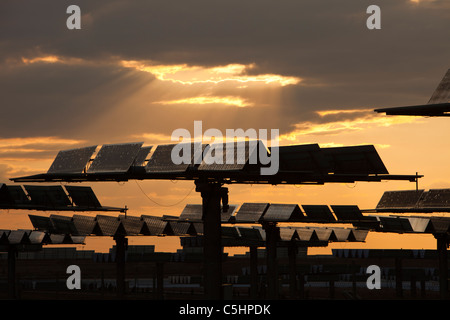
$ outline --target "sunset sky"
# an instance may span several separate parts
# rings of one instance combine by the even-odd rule
[[[423,104],[427,102],[450,65],[450,2],[446,0],[344,0],[340,1],[292,0],[269,1],[153,0],[39,1],[5,0],[0,3],[0,182],[10,183],[9,178],[46,172],[59,150],[92,145],[143,141],[146,145],[171,144],[171,133],[178,128],[193,130],[194,120],[203,120],[203,129],[280,129],[280,145],[316,143],[324,147],[374,144],[390,174],[423,174],[419,188],[450,188],[450,120],[446,118],[391,117],[373,112],[375,108]],[[364,209],[374,208],[384,191],[416,188],[414,183],[392,181],[379,183],[334,184],[322,186],[230,186],[230,203],[257,202],[312,204],[355,204]],[[193,189],[193,182],[151,181],[131,181],[124,183],[90,183],[103,205],[130,207],[129,214],[179,214],[186,203],[201,203],[201,198]],[[435,248],[435,240],[430,236],[401,236],[370,233],[365,244],[334,244],[328,248]],[[26,212],[2,211],[0,215],[0,229],[31,228]],[[373,3],[381,8],[381,30],[368,30],[366,8]],[[82,13],[80,30],[67,30],[67,6],[77,4]],[[178,239],[145,239],[162,251],[179,247]],[[130,244],[142,243],[141,239],[130,239]]]

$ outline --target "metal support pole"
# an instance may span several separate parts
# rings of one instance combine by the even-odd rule
[[[296,261],[296,257],[298,250],[297,245],[296,247],[295,243],[291,243],[289,247],[288,247],[289,269],[289,279],[290,299],[296,299],[297,297],[297,278]]]
[[[162,262],[157,262],[156,265],[156,273],[157,281],[156,279],[157,285],[157,299],[162,300],[164,295],[164,286],[163,282],[164,276],[164,267]]]
[[[196,181],[196,191],[201,192],[202,200],[202,209],[204,229],[204,233],[203,237],[204,241],[203,251],[204,259],[204,281],[205,299],[218,300],[222,299],[222,261],[223,249],[221,243],[221,184],[216,182],[208,182]]]
[[[250,297],[251,299],[255,299],[257,298],[258,290],[258,271],[257,267],[258,261],[258,254],[257,247],[255,246],[251,246],[250,249]]]
[[[117,293],[118,298],[123,298],[125,294],[125,254],[127,243],[127,238],[123,235],[114,235],[114,239],[116,243],[116,267],[117,273],[116,275]]]
[[[398,257],[396,257],[395,260],[395,264],[396,284],[396,296],[400,298],[403,297],[403,288],[402,283],[403,285],[402,266],[402,258]]]
[[[276,225],[276,223],[264,223],[263,227],[266,233],[266,241],[267,271],[268,299],[274,300],[278,298],[278,286],[277,259],[277,242],[280,237],[279,234],[279,229]]]
[[[448,256],[447,258],[448,239],[447,234],[435,234],[435,238],[437,239],[437,247],[439,263],[439,273],[440,295],[441,299],[447,299],[448,297]]]
[[[8,248],[8,284],[9,298],[12,299],[16,299],[16,262],[17,250],[15,246],[11,244]]]

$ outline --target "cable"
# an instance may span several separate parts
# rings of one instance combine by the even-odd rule
[[[139,188],[144,195],[151,201],[156,204],[160,206],[167,207],[171,207],[176,205],[180,203],[186,199],[191,193],[194,190],[195,186],[190,190],[186,196],[185,196],[179,201],[175,203],[170,205],[166,205],[159,203],[156,201],[152,199],[146,194],[137,181],[136,179],[135,181],[136,183]]]

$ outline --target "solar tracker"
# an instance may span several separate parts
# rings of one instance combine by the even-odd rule
[[[396,209],[415,208],[418,204],[419,201],[423,194],[424,190],[401,190],[397,191],[388,191],[384,192],[381,198],[376,207],[376,209]]]
[[[333,215],[329,207],[325,205],[301,205],[304,210],[308,219],[308,220],[332,222],[336,220]]]
[[[65,207],[71,205],[70,200],[62,187],[63,186],[38,186],[26,185],[25,188],[27,192],[31,199],[31,204],[40,206],[57,207]]]
[[[364,145],[362,146],[339,147],[327,148],[321,148],[325,158],[326,158],[330,165],[330,170],[335,174],[389,174],[374,146],[372,145]]]
[[[86,147],[59,151],[56,157],[47,172],[49,174],[78,174],[83,173],[92,156],[96,150],[97,146],[89,146],[91,147]]]
[[[298,205],[296,204],[270,204],[263,217],[264,222],[265,221],[286,222],[291,221],[299,221],[304,217]]]
[[[238,211],[235,216],[235,221],[238,222],[258,222],[264,214],[269,206],[269,203],[243,203],[239,210]]]
[[[343,221],[355,221],[363,219],[364,217],[361,212],[358,206],[354,205],[331,205],[331,207],[338,220]]]
[[[128,171],[132,165],[136,158],[140,150],[143,143],[142,142],[138,143],[111,144],[103,145],[94,159],[87,172],[90,173],[124,173]]]
[[[100,208],[101,205],[91,187],[87,186],[74,186],[68,185],[65,187],[69,195],[73,202],[77,206],[91,208]]]
[[[279,171],[295,171],[315,173],[326,173],[330,172],[331,168],[330,164],[324,156],[318,144],[308,144],[304,145],[281,146],[269,148],[271,152],[279,152]]]
[[[206,151],[202,163],[199,165],[198,170],[205,171],[226,171],[243,170],[248,165],[257,165],[259,157],[258,156],[258,151],[259,145],[263,142],[259,141],[235,141],[237,142],[217,143],[211,143]]]

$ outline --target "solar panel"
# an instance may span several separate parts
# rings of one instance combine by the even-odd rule
[[[73,234],[78,234],[78,232],[73,221],[72,217],[56,215],[51,214],[53,215],[50,215],[50,219],[52,223],[56,233]]]
[[[321,149],[328,162],[330,163],[330,170],[335,174],[389,174],[374,146],[372,145],[366,145],[364,146],[338,147],[330,148],[323,148]]]
[[[446,208],[450,207],[450,189],[431,189],[427,192],[424,192],[422,198],[419,202],[419,207],[428,208],[433,208],[431,207],[440,208]]]
[[[206,151],[205,149],[205,155],[201,164],[199,165],[198,170],[209,171],[226,171],[243,170],[248,164],[257,165],[258,157],[258,148],[262,141],[236,141],[238,142],[218,143],[212,143]]]
[[[280,233],[280,239],[283,241],[290,241],[295,239],[299,239],[299,238],[295,230],[296,229],[288,228],[281,228],[279,229]]]
[[[73,221],[75,226],[78,233],[78,235],[83,235],[100,234],[101,232],[102,231],[98,230],[98,225],[95,217],[80,215],[73,215]]]
[[[259,229],[254,228],[238,227],[238,229],[242,239],[244,240],[255,241],[263,241],[264,239]]]
[[[236,222],[258,222],[264,214],[269,206],[269,203],[243,203],[242,205],[236,214],[235,217]]]
[[[9,244],[29,244],[30,242],[29,238],[26,232],[21,230],[13,230],[9,233],[8,238],[8,240]]]
[[[147,215],[143,215],[141,216],[144,222],[143,228],[143,232],[145,235],[158,236],[162,235],[171,234],[172,232],[170,226],[167,222],[162,220],[161,217],[151,216]]]
[[[25,188],[27,192],[31,199],[30,203],[34,205],[54,207],[65,207],[71,205],[71,203],[62,186],[57,185],[55,186],[36,186],[26,185]]]
[[[330,221],[328,222],[336,221],[329,207],[325,205],[301,205],[304,210],[308,219],[310,220],[319,221]]]
[[[30,243],[35,244],[44,244],[50,242],[50,238],[48,234],[49,233],[38,231],[32,231],[28,236]]]
[[[335,237],[335,241],[343,242],[348,241],[351,233],[351,229],[341,228],[333,228],[333,233]]]
[[[53,225],[49,217],[40,216],[34,215],[29,215],[29,218],[33,226],[36,230],[42,231],[53,232],[55,231],[53,227]]]
[[[132,165],[136,158],[140,150],[143,143],[141,142],[139,143],[109,144],[102,146],[97,155],[94,159],[88,170],[88,173],[123,173],[127,172]]]
[[[147,146],[149,147],[142,147],[139,151],[133,163],[133,166],[144,166],[146,160],[148,160],[148,158],[147,158],[152,148],[152,146]]]
[[[113,236],[119,234],[125,234],[125,231],[118,217],[109,216],[101,215],[97,215],[96,218],[98,225],[102,235],[107,236]]]
[[[179,217],[180,220],[184,220],[201,221],[203,213],[202,212],[202,205],[200,204],[187,204],[184,208]]]
[[[433,104],[450,102],[450,69],[448,69],[446,73],[436,89],[435,90],[430,99],[427,104]]]
[[[328,173],[331,169],[330,164],[324,156],[318,144],[309,144],[305,145],[282,146],[269,148],[271,152],[279,151],[279,171],[302,171],[314,173]]]
[[[304,217],[298,205],[296,204],[270,204],[268,208],[263,217],[264,221],[275,221],[279,222],[298,221]]]
[[[424,190],[403,190],[399,191],[388,191],[384,192],[379,202],[376,207],[378,209],[388,209],[415,208],[418,204],[419,200],[423,194]]]
[[[8,205],[15,204],[15,202],[11,195],[10,194],[6,185],[7,184],[0,183],[0,205]]]
[[[382,227],[382,231],[403,233],[412,232],[413,230],[408,219],[407,218],[393,217],[379,217]]]
[[[90,160],[95,151],[97,146],[88,147],[59,151],[57,155],[52,164],[47,172],[49,174],[77,174],[82,173]]]
[[[125,230],[127,235],[136,235],[141,234],[142,231],[143,221],[140,217],[132,216],[119,215],[119,218]]]
[[[15,204],[29,204],[30,202],[30,200],[23,189],[22,186],[16,185],[8,185],[7,188],[9,194],[12,198],[14,200]]]
[[[91,208],[100,208],[101,204],[94,193],[91,187],[87,186],[72,186],[68,185],[65,187],[74,204],[77,206]]]
[[[315,229],[296,227],[298,228],[295,228],[296,231],[300,241],[319,241],[319,240],[314,230]]]
[[[361,212],[358,206],[354,205],[331,205],[331,207],[338,220],[345,221],[354,221],[363,219],[364,217]]]
[[[201,160],[196,160],[194,156],[198,156],[202,157],[202,154],[207,145],[201,145],[197,143],[182,143],[178,144],[158,145],[154,151],[146,166],[146,172],[164,173],[177,172],[185,172],[189,168],[199,164]],[[190,153],[184,154],[185,150],[190,150]],[[174,155],[175,158],[172,157],[172,151]],[[181,163],[177,163],[178,160]]]
[[[332,239],[331,240],[332,233],[332,229],[324,228],[314,228],[315,233],[320,241],[331,241]]]

